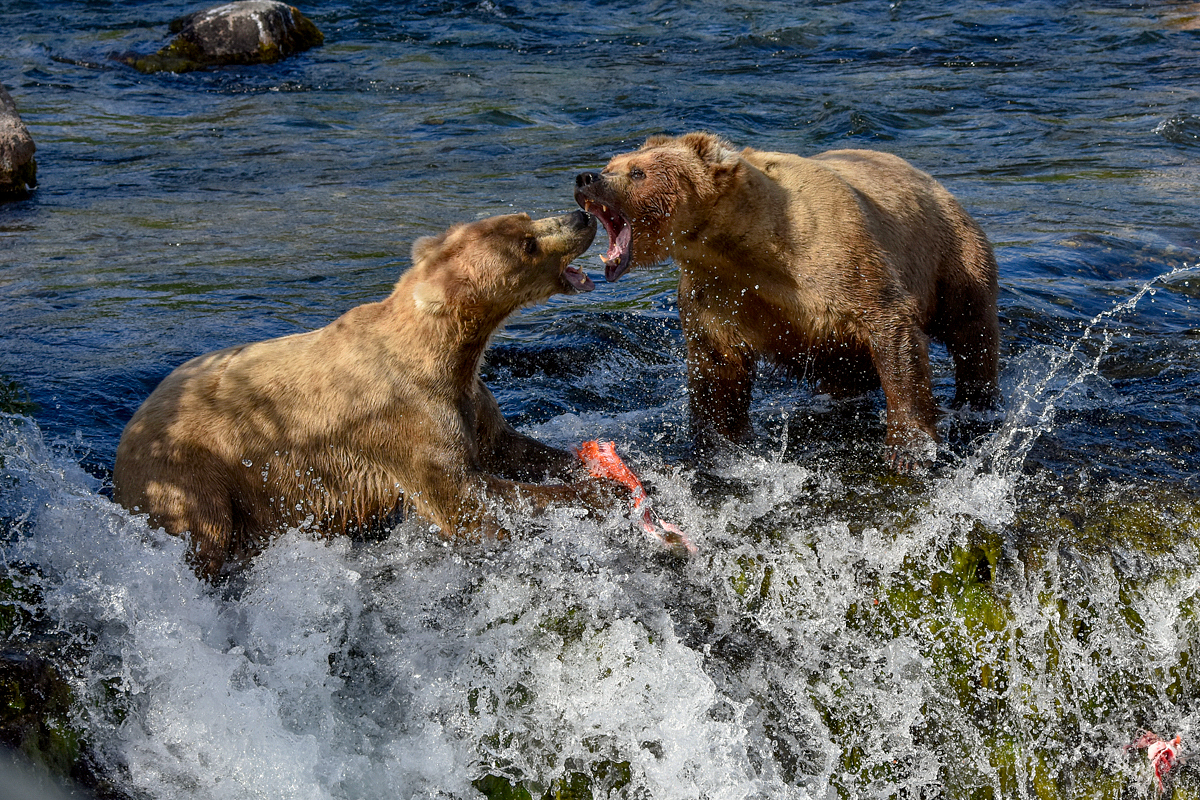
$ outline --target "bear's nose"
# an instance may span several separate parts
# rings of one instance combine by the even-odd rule
[[[602,179],[600,173],[596,172],[584,172],[577,175],[576,180],[576,185],[578,189],[598,182]]]

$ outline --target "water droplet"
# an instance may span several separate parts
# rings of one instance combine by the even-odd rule
[[[253,466],[253,462],[249,459],[243,459],[241,463],[246,467],[251,467]]]

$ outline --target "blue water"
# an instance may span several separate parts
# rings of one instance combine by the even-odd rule
[[[161,47],[169,19],[194,7],[141,2],[7,2],[0,5],[0,72],[37,144],[39,187],[32,198],[0,207],[0,373],[25,388],[38,410],[4,422],[6,556],[44,572],[45,612],[90,654],[74,680],[89,699],[120,686],[123,713],[79,711],[106,774],[130,797],[473,797],[471,782],[488,773],[545,783],[605,761],[631,763],[632,784],[654,797],[936,794],[949,772],[1000,793],[1007,785],[984,740],[990,723],[952,705],[929,632],[865,632],[846,621],[863,593],[896,584],[897,570],[937,571],[982,528],[1009,544],[992,589],[1013,612],[1000,635],[1013,649],[979,658],[1012,674],[1001,725],[1018,744],[1015,773],[1032,775],[1050,755],[1065,773],[1095,763],[1132,782],[1141,775],[1118,748],[1140,726],[1196,729],[1195,633],[1197,520],[1166,503],[1172,537],[1151,557],[1109,540],[1087,549],[1067,535],[1035,561],[1022,550],[1028,520],[1144,501],[1194,503],[1200,486],[1200,72],[1200,10],[1191,3],[695,2],[304,4],[327,43],[279,65],[147,77],[110,61],[109,53]],[[318,544],[295,532],[265,553],[234,597],[212,594],[178,564],[179,548],[108,502],[108,474],[121,428],[158,381],[187,357],[232,344],[312,329],[391,289],[414,239],[461,221],[517,210],[540,216],[572,209],[573,176],[656,134],[704,128],[749,146],[805,153],[840,147],[874,147],[902,155],[945,182],[991,236],[1000,265],[1005,410],[990,426],[946,421],[947,459],[929,482],[896,487],[879,460],[881,398],[844,407],[769,375],[755,394],[758,449],[717,477],[688,465],[683,357],[669,263],[524,312],[497,337],[484,376],[521,429],[564,447],[597,435],[617,439],[702,549],[685,567],[660,561],[619,518],[596,523],[567,516],[494,554],[444,548],[418,524],[403,525],[383,542]],[[1043,607],[1046,591],[1094,635],[1049,666],[1017,645],[1053,631]],[[758,605],[728,587],[749,563],[776,576]],[[953,384],[944,351],[935,365],[936,395],[948,400]],[[1047,722],[1044,697],[1075,711]],[[1132,603],[1144,626],[1113,622]],[[583,261],[598,279],[602,242]],[[481,686],[500,700],[481,713]],[[569,636],[546,621],[572,618]],[[1110,685],[1141,687],[1113,700]]]

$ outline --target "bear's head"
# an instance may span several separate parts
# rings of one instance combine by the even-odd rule
[[[412,286],[412,297],[417,310],[426,314],[451,315],[483,325],[496,324],[521,307],[546,300],[554,294],[593,290],[594,284],[586,274],[570,263],[591,245],[596,231],[596,221],[584,213],[579,212],[533,221],[526,213],[493,217],[452,227],[441,235],[419,238],[412,247],[413,267],[401,281]]]
[[[722,138],[702,131],[677,137],[657,136],[649,138],[638,150],[613,157],[601,172],[583,172],[576,177],[575,198],[580,207],[600,220],[609,235],[610,245],[604,257],[606,280],[615,281],[632,266],[647,266],[667,259],[671,237],[687,231],[707,204],[720,193],[740,163],[740,152]]]

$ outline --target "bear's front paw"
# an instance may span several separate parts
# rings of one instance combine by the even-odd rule
[[[583,473],[572,479],[571,484],[577,493],[580,505],[594,511],[604,511],[621,505],[630,493],[623,484],[613,479],[595,476],[589,473]]]
[[[928,474],[937,459],[937,442],[926,434],[919,437],[914,440],[898,443],[890,443],[885,446],[885,458],[890,469],[894,472],[901,475],[920,476]]]

